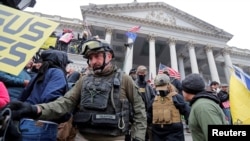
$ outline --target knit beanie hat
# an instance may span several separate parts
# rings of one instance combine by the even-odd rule
[[[182,87],[183,91],[184,91],[191,94],[196,94],[204,90],[205,90],[205,84],[203,78],[199,75],[201,74],[194,73],[192,74],[187,75],[183,81],[182,82]]]

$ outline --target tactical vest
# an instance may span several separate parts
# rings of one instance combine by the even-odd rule
[[[136,81],[137,86],[139,87],[139,91],[142,98],[144,102],[146,111],[148,110],[150,104],[151,98],[151,92],[149,86],[150,88],[149,84],[146,83],[148,82],[145,82],[145,86],[143,86],[144,84],[141,84],[141,85]]]
[[[153,103],[153,124],[160,124],[163,128],[163,125],[168,124],[177,123],[181,122],[181,116],[179,110],[176,108],[172,99],[172,96],[176,95],[178,93],[172,92],[167,95],[168,96],[163,97],[159,96],[156,96]]]
[[[117,136],[124,135],[128,129],[129,117],[129,104],[128,99],[120,99],[120,88],[121,88],[120,84],[122,76],[121,77],[122,73],[119,71],[109,76],[94,77],[92,74],[87,75],[83,81],[81,93],[80,104],[80,109],[74,116],[74,122],[77,126],[81,134],[87,133],[101,134],[104,135]]]

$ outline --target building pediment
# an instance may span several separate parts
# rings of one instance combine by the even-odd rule
[[[208,34],[214,36],[220,37],[229,40],[233,37],[231,34],[226,32],[221,29],[214,26],[191,15],[180,10],[174,7],[162,2],[151,2],[143,3],[131,2],[133,3],[115,4],[108,4],[102,5],[90,4],[87,6],[81,6],[81,10],[83,15],[90,15],[110,17],[116,19],[128,21],[132,21],[135,23],[140,23],[152,25],[159,27],[168,27],[177,30],[184,30],[189,32],[193,32],[203,34]]]
[[[150,22],[158,22],[164,24],[180,27],[184,27],[193,29],[203,31],[203,30],[198,27],[195,26],[189,23],[184,20],[177,17],[173,14],[169,13],[164,10],[159,9],[161,10],[156,9],[150,10],[150,9],[148,10],[136,12],[135,11],[127,12],[122,12],[117,14],[122,15],[123,15],[136,18],[141,18],[149,21]]]

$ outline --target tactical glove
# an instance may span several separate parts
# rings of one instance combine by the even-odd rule
[[[20,120],[22,118],[30,118],[34,119],[38,118],[41,114],[38,114],[37,109],[38,108],[34,105],[31,105],[31,104],[19,101],[12,101],[14,102],[10,102],[7,106],[7,108],[10,108],[12,112],[12,114],[11,118],[14,120]]]

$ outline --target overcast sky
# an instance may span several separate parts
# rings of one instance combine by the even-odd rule
[[[249,15],[250,11],[249,4],[248,0],[137,0],[137,2],[164,2],[179,9],[196,17],[228,32],[235,36],[228,42],[228,46],[233,46],[244,49],[250,49],[249,39],[250,25]],[[34,8],[26,8],[25,11],[38,12],[45,13],[43,14],[59,15],[63,17],[75,18],[82,19],[80,8],[80,6],[84,5],[88,5],[89,3],[98,4],[104,4],[125,3],[129,3],[135,0],[36,0],[37,2]]]

